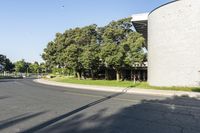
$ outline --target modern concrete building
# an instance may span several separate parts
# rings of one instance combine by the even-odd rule
[[[150,85],[157,86],[200,86],[200,0],[176,0],[178,1],[173,1],[157,8],[148,14],[148,16],[143,14],[137,14],[132,16],[132,21],[137,31],[143,34],[147,41],[148,55],[148,81]]]

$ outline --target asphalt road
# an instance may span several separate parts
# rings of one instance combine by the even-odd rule
[[[93,91],[75,89],[51,86],[35,83],[29,79],[23,79],[19,80],[0,80],[0,132],[5,133],[11,133],[20,132],[27,133],[31,132],[48,133],[200,133],[200,100],[194,98],[190,98],[186,96],[169,98],[150,95],[140,95],[126,94],[125,92],[119,93],[113,93]]]

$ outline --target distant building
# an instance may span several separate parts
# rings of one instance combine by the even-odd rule
[[[148,52],[148,81],[150,85],[157,86],[187,86],[191,87],[200,86],[200,23],[200,0],[177,0],[163,5],[146,14],[136,14],[132,16],[132,22],[137,32],[141,33],[146,39],[146,44]]]

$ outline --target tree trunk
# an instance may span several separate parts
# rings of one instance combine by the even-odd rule
[[[80,72],[77,72],[77,79],[80,80],[81,79],[81,75]]]
[[[135,71],[134,69],[133,77],[134,85],[136,82],[136,78]]]
[[[105,80],[106,80],[110,79],[108,77],[108,69],[106,67],[105,72]]]
[[[84,79],[86,79],[85,72],[84,70],[82,73],[81,71],[81,75],[82,79],[86,80]]]
[[[74,78],[77,78],[77,72],[74,70],[73,72]]]
[[[119,81],[120,81],[120,71],[118,70],[116,70],[116,80]]]
[[[123,70],[121,70],[121,80],[124,81],[125,80],[126,72]]]
[[[132,67],[131,70],[131,80],[133,80],[133,76]]]
[[[91,70],[91,75],[93,81],[94,79],[94,74],[93,70]]]

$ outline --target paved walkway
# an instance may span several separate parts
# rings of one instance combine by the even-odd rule
[[[169,97],[178,96],[187,96],[191,97],[200,98],[200,93],[196,92],[191,92],[179,91],[161,90],[145,89],[137,88],[133,88],[115,87],[101,86],[89,85],[75,84],[67,83],[63,83],[52,81],[41,79],[39,79],[33,80],[38,83],[50,85],[62,87],[68,87],[72,88],[83,89],[99,91],[117,92],[124,92],[134,94],[145,94],[150,95],[167,96],[171,96]]]

